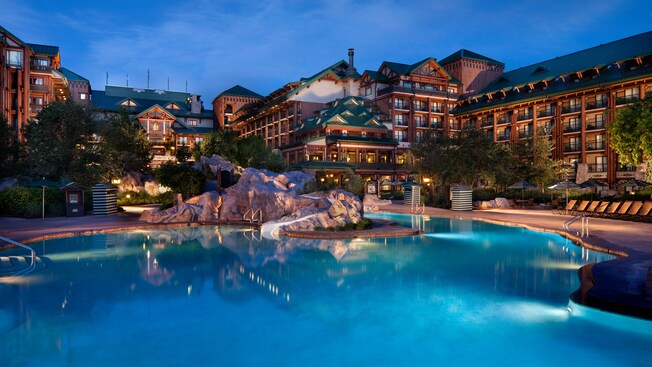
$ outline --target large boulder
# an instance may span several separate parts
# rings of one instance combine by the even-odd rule
[[[204,156],[200,157],[199,161],[195,162],[194,167],[196,169],[202,171],[204,167],[209,167],[213,174],[217,174],[218,166],[221,171],[239,172],[243,169],[241,167],[237,166],[224,158],[215,154],[210,157],[206,157]]]
[[[393,204],[391,200],[380,199],[378,196],[374,195],[365,195],[363,199],[363,202],[364,210],[371,211],[376,211],[381,206]]]
[[[141,214],[140,220],[152,223],[169,223],[214,221],[218,219],[218,212],[220,204],[220,200],[219,195],[214,190],[192,198],[180,204],[165,210],[156,209],[145,211]]]

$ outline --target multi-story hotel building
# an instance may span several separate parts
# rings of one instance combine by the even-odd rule
[[[367,176],[372,171],[379,177],[402,163],[411,143],[417,141],[432,128],[447,134],[453,134],[465,128],[482,129],[497,142],[512,143],[533,137],[540,131],[554,141],[553,158],[563,160],[575,169],[574,176],[578,183],[594,177],[612,185],[623,179],[643,178],[647,164],[636,167],[619,165],[616,154],[610,147],[606,128],[619,108],[652,92],[652,31],[641,34],[505,72],[503,63],[468,50],[461,50],[437,62],[431,57],[411,65],[384,61],[377,71],[366,70],[362,76],[347,72],[349,66],[342,61],[309,78],[291,83],[263,98],[234,111],[235,118],[230,126],[244,135],[263,135],[270,146],[281,149],[289,163],[301,167],[301,162],[341,162],[343,156],[347,163],[362,164],[373,162],[379,166],[366,172],[355,166],[357,172]],[[340,147],[333,149],[331,135],[337,130],[327,124],[316,127],[307,136],[303,129],[296,129],[303,120],[311,118],[320,110],[322,114],[341,103],[338,98],[357,95],[368,99],[364,104],[378,106],[378,119],[387,127],[389,136],[394,139],[396,148],[388,160],[383,161],[380,154],[359,158],[360,150],[352,160]],[[310,88],[320,88],[322,99],[310,94]],[[340,129],[340,136],[350,135],[348,130]]]
[[[219,94],[212,102],[216,120],[220,127],[230,126],[237,118],[236,112],[239,111],[248,104],[252,104],[262,99],[262,96],[250,90],[239,85],[237,85]]]
[[[81,101],[82,97],[89,98],[90,85],[87,80],[68,70],[61,68],[60,52],[58,46],[52,46],[27,43],[0,26],[0,110],[20,137],[23,128],[28,121],[36,116],[42,107],[54,101],[67,99],[71,97],[76,101]],[[70,82],[66,74],[74,78],[76,91],[87,90],[86,94],[82,96],[81,92],[73,94],[69,88]]]
[[[165,162],[176,160],[176,152],[180,146],[188,146],[191,150],[197,144],[201,142],[205,136],[214,130],[214,118],[213,111],[204,109],[199,95],[194,95],[182,92],[113,86],[106,86],[104,91],[98,90],[92,90],[92,106],[103,113],[107,114],[116,113],[121,110],[128,110],[130,118],[138,121],[145,131],[153,147],[153,158],[151,166],[156,167]]]
[[[620,180],[643,177],[646,166],[632,167],[619,164],[617,155],[609,145],[609,137],[606,128],[619,108],[652,93],[652,31],[634,36],[555,58],[503,73],[478,92],[470,94],[459,100],[455,112],[456,122],[461,125],[482,129],[497,142],[514,142],[534,136],[540,132],[549,135],[554,142],[553,158],[561,159],[575,169],[575,178],[578,183],[591,178],[603,180],[612,185]]]

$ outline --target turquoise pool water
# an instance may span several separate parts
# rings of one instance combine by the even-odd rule
[[[605,366],[643,366],[652,363],[650,324],[641,323],[640,330],[627,331],[581,317],[570,316],[567,310],[569,294],[579,288],[577,269],[584,264],[611,259],[609,255],[584,250],[555,235],[470,221],[428,218],[421,220],[416,216],[372,214],[424,229],[426,235],[403,238],[322,241],[291,239],[268,241],[249,229],[233,227],[182,227],[151,231],[132,231],[52,240],[32,244],[47,263],[47,268],[17,281],[0,283],[0,356],[3,366],[180,366],[192,365],[239,366],[281,365],[356,366],[452,365]]]

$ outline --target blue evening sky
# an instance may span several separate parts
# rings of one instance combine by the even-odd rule
[[[355,48],[355,66],[361,74],[366,69],[377,70],[383,61],[413,63],[428,57],[442,59],[462,47],[503,62],[509,70],[604,43],[652,30],[652,1],[616,0],[543,1],[471,0],[362,0],[301,1],[297,0],[213,1],[124,0],[94,1],[0,0],[0,24],[25,42],[60,46],[62,65],[89,79],[93,89],[104,89],[107,71],[110,85],[126,85],[127,73],[131,87],[146,87],[148,68],[151,88],[167,89],[168,77],[171,90],[184,91],[187,80],[189,92],[201,94],[205,107],[210,108],[210,101],[222,91],[238,84],[264,95],[300,77],[309,76],[342,59],[348,60],[347,48]]]

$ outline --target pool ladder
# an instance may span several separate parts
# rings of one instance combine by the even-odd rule
[[[243,220],[248,221],[252,223],[262,224],[262,213],[261,209],[258,209],[254,210],[253,208],[249,208],[245,213],[243,216]]]
[[[571,232],[569,226],[571,225],[579,220],[581,220],[581,232],[575,232],[582,237],[588,237],[589,235],[589,226],[588,217],[582,215],[578,215],[568,220],[563,223],[563,227],[567,232]]]
[[[0,277],[7,276],[11,277],[25,275],[34,271],[37,267],[37,265],[43,265],[42,261],[37,257],[35,251],[30,247],[5,237],[0,236],[0,241],[22,248],[30,252],[30,256],[0,256]]]

